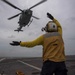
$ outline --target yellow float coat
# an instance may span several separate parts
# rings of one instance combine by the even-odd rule
[[[57,25],[58,29],[58,32],[54,32],[43,34],[45,35],[42,35],[36,39],[32,41],[27,42],[29,41],[26,42],[22,42],[21,41],[20,46],[25,47],[33,47],[38,45],[42,45],[43,47],[43,54],[42,58],[43,56],[43,61],[50,60],[56,62],[60,62],[65,61],[65,57],[64,48],[64,43],[62,37],[62,28],[59,22],[55,19],[53,19],[53,22]]]

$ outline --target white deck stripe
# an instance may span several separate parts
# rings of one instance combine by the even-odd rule
[[[26,65],[38,70],[41,71],[41,69],[37,67],[32,65],[19,60],[17,61],[20,62]]]
[[[6,59],[7,58],[2,58],[1,60],[0,58],[0,62]]]

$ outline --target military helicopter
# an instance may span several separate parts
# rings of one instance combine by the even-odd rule
[[[24,30],[21,30],[23,26],[24,28],[26,25],[29,26],[33,20],[33,18],[31,21],[31,17],[35,18],[36,19],[40,19],[37,17],[32,15],[33,13],[33,11],[31,9],[39,5],[40,4],[41,4],[47,1],[48,0],[43,0],[34,5],[28,9],[24,10],[22,10],[8,1],[6,0],[1,0],[4,2],[16,9],[21,11],[21,13],[17,13],[19,14],[13,16],[7,19],[10,20],[20,15],[18,23],[19,25],[19,27],[15,30],[13,31],[19,31],[17,32],[22,31]]]

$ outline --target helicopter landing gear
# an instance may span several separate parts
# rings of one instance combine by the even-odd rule
[[[32,18],[27,26],[29,27],[30,23],[31,24],[33,20]]]

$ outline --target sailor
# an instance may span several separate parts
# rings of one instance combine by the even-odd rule
[[[47,17],[53,21],[49,21],[45,27],[41,29],[43,30],[41,31],[45,31],[46,33],[40,36],[34,40],[33,41],[25,42],[19,41],[21,42],[15,41],[14,40],[11,44],[10,42],[10,45],[14,46],[29,47],[27,48],[33,47],[39,45],[40,46],[41,44],[43,48],[43,52],[42,56],[43,60],[43,64],[42,68],[41,75],[53,75],[53,73],[56,75],[67,75],[67,71],[65,61],[65,52],[64,48],[65,50],[64,46],[64,42],[62,36],[62,28],[59,22],[49,13],[47,13]]]

